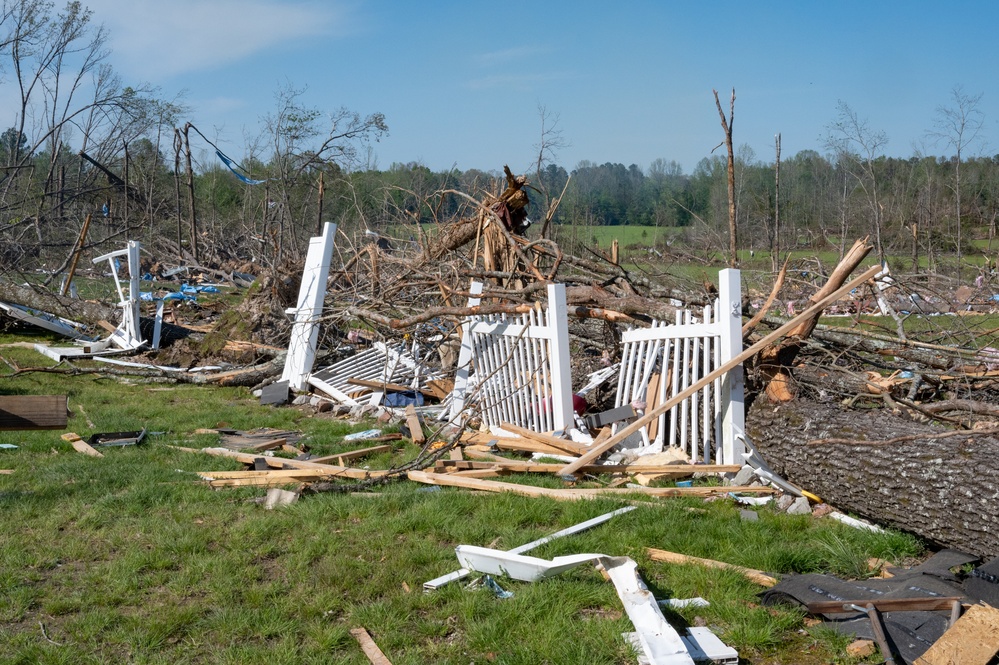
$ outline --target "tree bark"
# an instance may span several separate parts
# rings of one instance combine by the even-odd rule
[[[999,468],[994,461],[999,457],[999,436],[995,430],[959,431],[914,422],[883,411],[865,412],[845,409],[833,403],[818,403],[800,399],[777,406],[758,399],[747,416],[747,432],[763,457],[780,474],[838,508],[870,519],[878,523],[909,531],[939,545],[959,549],[978,556],[993,557],[999,549]]]

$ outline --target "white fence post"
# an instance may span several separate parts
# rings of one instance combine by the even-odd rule
[[[318,321],[321,315],[332,256],[336,225],[327,221],[324,226],[323,235],[311,238],[303,272],[297,306],[293,309],[288,308],[287,313],[295,315],[286,361],[281,380],[289,382],[289,387],[297,391],[304,390],[315,359],[319,332]]]
[[[472,357],[472,338],[470,332],[470,321],[467,320],[461,324],[462,333],[454,385],[453,389],[450,415],[451,419],[460,419],[466,403],[466,397]],[[483,289],[483,283],[472,281],[470,287],[470,297],[467,304],[468,307],[478,306],[481,301],[480,296]]]
[[[745,445],[740,436],[745,431],[744,397],[744,382],[743,369],[740,365],[726,373],[722,380],[721,402],[723,419],[722,425],[721,458],[717,463],[726,464],[742,464]],[[740,271],[736,269],[724,269],[719,272],[719,299],[717,319],[721,325],[720,347],[722,364],[740,354],[743,350],[742,337],[742,313]]]
[[[551,391],[552,395],[553,423],[557,436],[563,433],[574,424],[571,373],[571,359],[567,315],[566,289],[564,284],[551,284],[547,286],[548,296],[547,325],[551,328],[549,361],[551,365],[552,383]]]

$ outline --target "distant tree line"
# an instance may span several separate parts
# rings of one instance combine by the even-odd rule
[[[163,99],[158,90],[126,86],[107,63],[106,32],[78,1],[58,10],[43,0],[0,0],[0,86],[18,101],[11,126],[0,128],[0,263],[4,268],[46,265],[58,272],[68,264],[87,216],[93,220],[84,248],[105,250],[137,238],[165,258],[186,261],[248,261],[271,267],[301,256],[324,221],[336,221],[345,232],[372,231],[414,241],[429,226],[474,213],[475,201],[502,189],[501,163],[484,170],[434,171],[419,163],[393,164],[384,170],[374,163],[372,146],[389,130],[384,115],[343,110],[321,111],[306,104],[304,90],[288,87],[278,91],[263,133],[231,157],[208,135],[184,120],[188,110],[179,99]],[[822,152],[807,149],[780,162],[780,190],[776,186],[776,160],[761,160],[746,146],[735,157],[735,203],[741,249],[843,248],[859,236],[871,234],[881,255],[902,254],[935,270],[941,256],[972,252],[971,240],[995,238],[999,203],[999,156],[982,157],[980,98],[956,89],[949,105],[939,108],[926,137],[947,156],[916,154],[904,159],[883,154],[887,139],[842,102],[835,111]],[[728,200],[725,157],[706,156],[687,174],[676,161],[659,158],[644,168],[634,164],[580,162],[570,171],[555,162],[556,137],[548,124],[536,163],[525,173],[532,184],[530,218],[555,235],[560,227],[641,225],[672,229],[671,241],[722,251],[727,246]]]

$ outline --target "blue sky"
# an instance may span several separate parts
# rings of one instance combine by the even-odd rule
[[[954,87],[982,97],[979,108],[985,114],[981,152],[999,154],[999,59],[996,42],[999,2],[760,1],[664,2],[395,2],[355,0],[83,0],[111,31],[112,63],[130,83],[146,82],[159,87],[164,98],[184,91],[190,120],[234,158],[244,156],[246,143],[262,134],[262,118],[275,110],[275,93],[283,87],[308,88],[300,101],[326,112],[343,106],[361,113],[384,112],[391,132],[373,147],[372,164],[386,169],[394,162],[418,161],[433,169],[530,170],[540,133],[539,105],[557,115],[565,146],[556,161],[570,170],[581,160],[636,164],[645,170],[655,158],[679,161],[687,174],[724,139],[711,91],[717,88],[727,111],[731,88],[736,88],[734,134],[736,146],[749,145],[758,160],[773,161],[774,134],[781,132],[784,158],[808,148],[824,152],[823,141],[840,99],[889,138],[886,154],[908,157],[917,149],[936,155],[946,151],[926,138],[938,107],[951,105]]]

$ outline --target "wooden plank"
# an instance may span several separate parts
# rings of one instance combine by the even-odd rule
[[[777,579],[760,571],[714,560],[695,557],[649,547],[646,551],[652,560],[683,565],[699,565],[707,567],[731,570],[741,573],[748,579],[765,587],[772,587],[778,583]]]
[[[502,475],[500,470],[496,468],[484,468],[480,469],[453,470],[449,475],[458,476],[469,478],[494,478]]]
[[[443,400],[454,390],[454,381],[450,379],[434,379],[426,382],[427,387],[438,399]]]
[[[350,630],[351,635],[358,641],[365,655],[372,665],[392,665],[388,659],[379,648],[369,635],[365,628],[359,627]]]
[[[103,454],[92,447],[80,437],[76,434],[71,432],[62,435],[61,438],[71,444],[76,451],[93,457],[104,458]]]
[[[670,399],[653,409],[648,410],[646,414],[620,430],[614,435],[562,469],[560,475],[572,475],[581,467],[591,463],[636,432],[689,397],[783,337],[803,322],[820,313],[827,306],[852,290],[862,286],[881,270],[880,266],[872,266],[859,277],[814,304],[792,319],[704,377],[686,388]]]
[[[915,665],[986,665],[992,661],[999,650],[999,610],[987,605],[976,604],[972,606],[926,652],[915,661]]]
[[[562,451],[562,454],[567,453],[573,455],[580,455],[585,453],[590,449],[587,445],[564,439],[548,434],[535,432],[531,430],[511,423],[501,422],[499,426],[502,429],[533,441],[539,442]]]
[[[607,496],[643,495],[657,497],[667,497],[690,496],[703,497],[723,495],[731,491],[746,491],[754,493],[774,493],[770,488],[717,487],[677,488],[613,488],[557,489],[547,488],[456,476],[452,474],[436,474],[419,471],[411,471],[407,474],[410,480],[427,484],[460,487],[468,489],[496,492],[508,492],[531,497],[546,497],[558,500],[568,500],[572,501]]]
[[[245,451],[262,452],[282,447],[287,443],[286,438],[277,438],[272,440],[263,442],[244,449]]]
[[[523,452],[535,452],[554,455],[566,455],[565,451],[542,443],[523,438],[500,437],[495,439],[495,447],[500,450]]]
[[[347,452],[313,458],[307,461],[315,463],[325,463],[336,460],[349,460],[386,452],[391,452],[395,449],[387,443],[382,445],[374,446]]]
[[[276,457],[267,457],[234,451],[222,448],[208,448],[198,449],[170,446],[172,448],[186,452],[201,453],[215,456],[226,457],[248,464],[253,464],[255,459],[264,459],[270,467],[278,469],[315,469],[336,471],[336,475],[357,479],[366,479],[383,476],[388,472],[383,470],[368,470],[324,464],[320,464],[310,461],[305,461]]]
[[[286,443],[281,445],[281,450],[284,452],[296,455],[296,456],[305,454],[305,451],[298,448]]]
[[[208,481],[209,486],[214,488],[237,487],[264,487],[268,488],[283,487],[290,485],[303,485],[304,483],[316,479],[312,478],[282,477],[261,477],[256,478],[217,479]]]
[[[639,473],[660,475],[664,477],[678,478],[687,477],[695,473],[736,473],[741,469],[741,465],[693,465],[689,464],[667,465],[653,465],[632,464],[628,465],[589,465],[581,468],[580,472],[589,474],[610,473],[635,474]],[[525,460],[511,460],[491,456],[488,461],[462,461],[458,463],[451,460],[438,460],[436,464],[443,467],[452,467],[460,469],[489,468],[497,468],[522,473],[558,473],[564,465],[533,462]]]
[[[818,601],[807,603],[805,607],[809,614],[857,614],[856,609],[849,609],[850,604],[862,607],[873,605],[879,612],[908,611],[948,611],[952,610],[954,602],[960,602],[962,597],[915,597],[913,598],[870,599],[862,600],[828,601]]]
[[[346,379],[346,383],[385,392],[418,392],[428,397],[436,397],[436,393],[432,391],[423,389],[415,389],[405,385],[361,379],[354,377]]]
[[[647,389],[646,398],[646,406],[647,410],[654,410],[660,403],[660,382],[661,376],[658,372],[651,375]],[[658,436],[660,419],[656,418],[649,423],[648,430],[649,441],[654,442]]]
[[[66,429],[68,420],[68,398],[64,395],[0,395],[0,431],[43,430]]]
[[[406,424],[411,436],[410,437],[414,444],[422,445],[426,440],[420,419],[416,412],[414,405],[410,404],[405,409]]]
[[[0,475],[11,475],[15,472],[11,469],[0,469]]]

